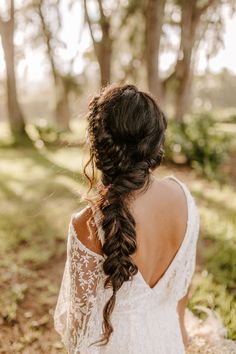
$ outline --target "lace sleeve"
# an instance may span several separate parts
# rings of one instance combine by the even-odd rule
[[[86,347],[86,339],[88,336],[89,321],[94,305],[97,284],[100,273],[101,257],[84,246],[77,237],[72,221],[75,214],[73,214],[70,221],[68,233],[67,250],[67,258],[58,299],[54,315],[54,324],[56,331],[60,334],[61,338],[67,349],[68,353],[83,353],[83,348]]]

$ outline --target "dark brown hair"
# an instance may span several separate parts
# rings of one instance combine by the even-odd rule
[[[106,344],[113,330],[110,317],[115,305],[116,294],[124,282],[132,279],[138,270],[136,265],[130,256],[136,251],[136,240],[135,221],[128,207],[128,202],[132,196],[132,192],[140,190],[145,191],[150,183],[150,172],[160,165],[163,157],[163,146],[167,123],[164,115],[159,108],[155,100],[150,94],[139,91],[134,85],[126,84],[121,86],[117,85],[111,85],[102,89],[100,94],[92,98],[89,104],[88,121],[88,133],[90,144],[90,158],[84,168],[84,173],[90,182],[90,191],[94,186],[94,166],[101,172],[101,183],[98,189],[98,197],[96,204],[103,216],[101,225],[103,229],[105,240],[102,250],[105,256],[103,267],[106,278],[104,288],[112,287],[112,295],[106,304],[103,311],[103,330],[104,336],[100,344]],[[90,178],[85,169],[92,163],[93,174]]]

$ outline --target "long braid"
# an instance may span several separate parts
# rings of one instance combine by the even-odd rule
[[[127,205],[128,200],[127,200],[129,192],[142,188],[146,180],[145,177],[145,170],[139,180],[134,180],[132,175],[133,171],[123,176],[119,176],[118,180],[111,184],[104,198],[101,208],[104,217],[103,220],[102,226],[105,233],[105,242],[103,246],[103,253],[107,256],[103,266],[104,271],[107,276],[105,283],[105,287],[112,286],[113,290],[113,294],[107,303],[103,311],[105,340],[107,341],[113,330],[110,319],[110,315],[114,307],[116,299],[116,294],[124,282],[130,280],[132,276],[136,274],[138,270],[136,265],[130,256],[136,251],[136,240],[135,221]],[[137,167],[136,173],[142,171]]]
[[[99,191],[100,196],[97,201],[97,205],[103,216],[101,225],[103,229],[105,240],[102,250],[106,257],[102,267],[106,276],[104,288],[112,288],[112,294],[103,310],[103,329],[104,335],[100,344],[106,344],[113,330],[110,317],[115,305],[117,293],[123,283],[130,280],[137,273],[138,269],[131,256],[136,250],[136,238],[135,221],[129,209],[129,202],[134,191],[140,190],[145,191],[150,183],[150,170],[160,165],[163,154],[162,146],[164,141],[164,132],[166,128],[165,116],[159,110],[153,98],[145,93],[138,91],[134,85],[121,86],[111,86],[105,89],[100,95],[93,98],[89,105],[88,123],[89,121],[88,131],[90,139],[90,152],[96,166],[102,173],[101,179],[102,185]],[[149,118],[153,120],[147,121],[147,128],[144,120]],[[129,122],[134,118],[136,119],[136,123]],[[133,106],[129,103],[132,98]]]

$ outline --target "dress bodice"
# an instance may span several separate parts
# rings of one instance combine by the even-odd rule
[[[87,248],[78,238],[72,220],[75,215],[72,214],[68,231],[67,256],[61,287],[54,315],[55,327],[60,334],[69,354],[87,354],[103,353],[116,354],[185,354],[179,322],[177,308],[178,301],[186,294],[195,268],[196,254],[196,247],[199,231],[199,216],[195,201],[186,185],[174,176],[166,176],[177,182],[181,186],[186,197],[188,209],[188,216],[186,230],[182,243],[167,269],[155,286],[151,288],[144,279],[139,270],[132,280],[124,283],[117,293],[115,307],[112,313],[111,318],[114,330],[107,345],[103,346],[89,345],[102,338],[103,308],[113,292],[110,288],[104,289],[105,276],[102,266],[104,257]],[[102,244],[104,243],[104,233],[99,224],[100,213],[95,210],[91,204],[99,238]]]

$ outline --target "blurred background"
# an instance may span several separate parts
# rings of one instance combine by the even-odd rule
[[[236,4],[234,0],[40,0],[0,0],[0,237],[0,353],[65,353],[53,328],[52,315],[57,297],[65,260],[66,237],[71,214],[84,206],[79,197],[87,190],[87,183],[82,173],[88,154],[85,137],[87,105],[93,94],[106,84],[115,82],[135,84],[141,89],[151,92],[165,113],[169,122],[164,163],[155,173],[160,178],[168,174],[174,174],[188,185],[200,209],[201,229],[198,247],[197,266],[190,292],[189,310],[201,318],[207,317],[204,309],[213,310],[219,315],[227,331],[227,338],[236,340],[236,93]]]

